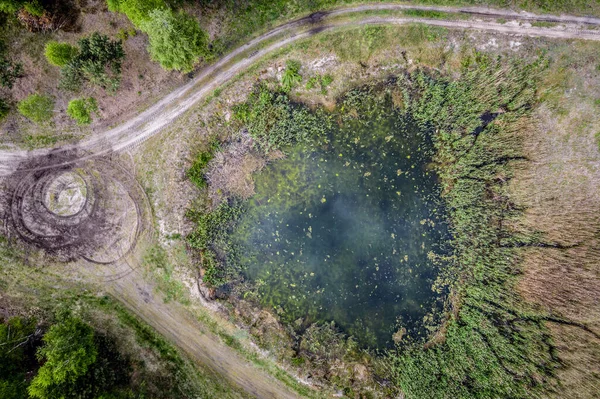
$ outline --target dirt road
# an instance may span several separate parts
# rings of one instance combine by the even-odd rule
[[[121,271],[113,270],[119,277],[105,283],[107,289],[131,311],[150,325],[169,341],[174,343],[194,361],[206,366],[220,374],[235,386],[239,387],[254,397],[269,399],[295,399],[301,397],[289,390],[285,385],[240,356],[235,350],[223,344],[221,340],[200,323],[187,309],[175,302],[166,303],[161,299],[156,297],[152,286],[144,282],[144,278],[139,270],[130,271],[126,265],[120,265]]]
[[[79,148],[94,156],[114,152],[122,152],[134,147],[160,131],[202,99],[264,55],[298,40],[322,31],[350,25],[381,24],[397,24],[420,23],[455,29],[471,29],[527,36],[539,36],[562,39],[600,40],[600,30],[594,30],[589,27],[600,27],[600,18],[568,16],[542,15],[481,7],[470,7],[458,8],[431,6],[412,6],[393,4],[369,4],[316,13],[310,16],[286,23],[252,40],[228,54],[217,62],[201,70],[195,78],[185,85],[175,90],[147,109],[123,124],[111,129],[98,133],[76,145],[61,147],[63,149]],[[472,17],[466,20],[453,20],[401,17],[367,17],[349,22],[326,23],[333,17],[369,11],[386,10],[404,10],[406,9],[436,11],[467,15]],[[49,153],[48,149],[31,151],[17,150],[0,150],[0,175],[10,174],[23,159]],[[529,24],[522,24],[518,21],[539,21],[559,23],[563,25],[555,28],[534,27]],[[285,37],[266,48],[251,52],[252,49],[285,32]],[[514,20],[508,23],[477,20],[482,17]],[[247,57],[234,61],[245,53],[250,53]]]

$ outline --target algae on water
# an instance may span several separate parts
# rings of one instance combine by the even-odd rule
[[[431,289],[438,272],[431,255],[443,253],[448,234],[434,171],[428,167],[433,151],[428,132],[419,130],[409,117],[394,109],[387,100],[357,117],[342,114],[333,116],[339,123],[328,133],[290,149],[286,158],[275,162],[256,177],[256,194],[249,202],[231,237],[239,248],[238,257],[246,277],[256,283],[259,301],[278,312],[283,320],[299,328],[320,321],[334,321],[345,332],[355,337],[363,346],[384,347],[391,344],[393,335],[399,331],[407,331],[405,336],[416,338],[425,332],[424,326],[443,299]]]

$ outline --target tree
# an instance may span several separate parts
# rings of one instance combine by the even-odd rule
[[[56,41],[49,41],[45,47],[45,55],[49,63],[55,66],[63,67],[70,62],[73,58],[77,56],[78,52],[77,48],[67,43],[60,43]]]
[[[44,336],[43,340],[45,345],[38,350],[37,355],[40,360],[45,362],[28,388],[29,395],[33,398],[45,399],[66,397],[64,391],[69,391],[68,387],[73,386],[79,377],[85,376],[89,369],[96,361],[98,353],[94,340],[94,330],[78,318],[67,316],[60,322],[52,326]]]
[[[73,57],[73,59],[65,65],[61,71],[62,74],[60,86],[65,89],[75,91],[79,89],[84,81],[88,81],[110,90],[116,91],[120,83],[120,78],[122,61],[125,55],[123,50],[121,41],[112,41],[106,36],[95,32],[90,37],[84,38],[79,41],[79,53]]]
[[[39,343],[40,336],[38,335],[35,320],[18,317],[14,317],[0,324],[0,397],[4,399],[18,399],[26,397],[26,374],[36,368],[37,364],[34,354],[35,348]]]
[[[167,6],[164,0],[107,0],[108,8],[110,11],[124,13],[136,27],[141,28],[142,23],[148,20],[150,12],[155,9],[166,8]]]
[[[208,35],[201,28],[196,19],[182,12],[176,13],[168,9],[153,9],[149,14],[149,20],[142,22],[141,29],[148,34],[150,43],[149,50],[151,57],[160,63],[162,67],[168,70],[174,69],[185,72],[191,71],[195,63],[202,57],[206,58],[209,54],[208,43]]]
[[[27,118],[37,123],[41,123],[51,119],[53,114],[54,102],[51,97],[37,94],[33,94],[18,103],[17,107],[20,113]]]
[[[91,114],[97,112],[98,109],[96,100],[92,97],[84,98],[71,100],[68,105],[67,110],[67,114],[74,119],[75,119],[78,125],[83,125],[90,124],[92,120]]]

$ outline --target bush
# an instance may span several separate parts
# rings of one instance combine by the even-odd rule
[[[8,114],[10,110],[10,107],[8,103],[5,99],[0,98],[0,121],[2,121]]]
[[[188,170],[186,174],[189,179],[200,189],[205,188],[207,184],[204,177],[204,169],[208,164],[214,157],[214,153],[219,147],[218,142],[213,142],[207,151],[202,151],[196,155],[191,167]]]
[[[301,66],[300,62],[293,60],[288,60],[282,78],[282,90],[287,93],[289,92],[302,81],[302,77],[299,73]]]
[[[250,134],[260,148],[267,152],[299,142],[305,141],[308,136],[326,133],[328,121],[323,115],[316,115],[305,107],[292,103],[286,95],[281,93],[273,93],[263,86],[259,86],[249,97],[247,101],[235,107],[234,117],[246,125]]]
[[[149,15],[153,10],[166,8],[167,6],[164,0],[107,0],[107,4],[110,11],[124,13],[136,27],[141,28],[142,23],[149,19]]]
[[[3,87],[12,88],[14,83],[17,78],[21,77],[23,73],[23,69],[21,63],[14,63],[9,60],[2,55],[0,55],[0,85]]]
[[[30,14],[34,16],[39,17],[43,16],[45,10],[38,0],[32,0],[34,1],[26,2],[23,7]]]
[[[14,13],[18,11],[19,9],[23,7],[25,1],[21,0],[0,0],[0,12],[10,13]]]
[[[156,9],[150,12],[148,20],[141,23],[141,29],[147,33],[150,41],[149,50],[152,59],[160,63],[162,67],[168,70],[176,70],[184,72],[190,72],[198,60],[209,56],[208,41],[208,35],[201,28],[196,19],[182,12],[176,14],[168,9]]]
[[[77,56],[78,52],[77,48],[67,43],[60,43],[56,41],[49,41],[45,47],[45,56],[49,63],[55,66],[63,67],[64,66],[73,60],[73,58]]]
[[[87,98],[75,99],[69,102],[67,110],[67,114],[71,117],[76,121],[78,125],[83,125],[90,124],[92,120],[91,114],[97,112],[98,109],[96,100],[92,97]]]
[[[49,120],[52,118],[54,106],[54,101],[51,97],[37,94],[32,94],[25,99],[19,102],[17,108],[22,115],[36,123],[41,123]]]
[[[64,89],[75,91],[79,90],[85,80],[109,90],[116,91],[120,83],[120,78],[122,61],[125,55],[123,50],[121,41],[112,41],[106,36],[95,32],[90,37],[81,39],[79,42],[80,51],[70,62],[65,65],[61,71],[62,76],[60,86]]]

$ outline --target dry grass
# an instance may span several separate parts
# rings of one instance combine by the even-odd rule
[[[600,130],[600,123],[594,101],[600,88],[596,67],[600,62],[597,49],[591,44],[578,44],[558,56],[558,65],[553,65],[548,81],[549,103],[536,111],[537,126],[524,135],[527,155],[530,160],[513,181],[511,194],[514,201],[525,208],[525,216],[520,227],[530,232],[541,232],[542,247],[527,248],[523,250],[523,275],[518,287],[520,292],[526,299],[562,322],[548,322],[557,353],[563,365],[557,372],[560,385],[558,398],[596,398],[600,389],[600,152],[593,135]]]
[[[229,144],[224,151],[217,153],[209,165],[206,177],[208,184],[209,196],[214,207],[218,204],[225,198],[230,197],[239,197],[243,199],[249,199],[254,193],[254,183],[252,175],[263,168],[266,164],[266,159],[262,156],[253,150],[253,144],[252,140],[248,134],[242,134],[240,139]]]

